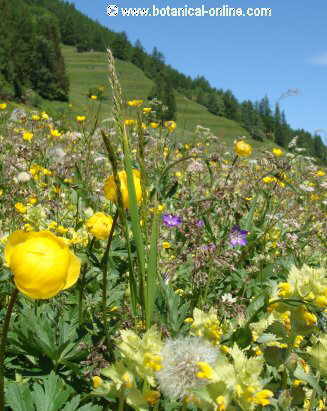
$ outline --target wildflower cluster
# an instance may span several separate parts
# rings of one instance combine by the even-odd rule
[[[326,241],[327,185],[325,167],[307,156],[294,140],[283,150],[267,138],[262,144],[242,135],[231,144],[212,134],[208,128],[197,126],[194,135],[184,134],[180,124],[169,118],[162,104],[156,99],[149,101],[131,96],[125,102],[109,51],[109,77],[113,96],[111,117],[101,121],[100,110],[104,91],[100,85],[88,90],[85,108],[75,112],[70,106],[60,118],[41,111],[14,110],[9,103],[1,102],[0,142],[3,148],[0,152],[0,285],[2,326],[1,345],[6,355],[0,354],[0,403],[10,408],[38,407],[32,402],[42,394],[45,403],[56,404],[54,393],[67,394],[65,408],[77,409],[81,400],[83,409],[190,410],[213,411],[271,409],[324,409],[327,378],[326,352],[327,306]]]

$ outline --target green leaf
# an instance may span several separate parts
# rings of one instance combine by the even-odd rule
[[[178,181],[175,181],[172,185],[168,190],[166,194],[164,194],[164,198],[170,198],[177,192],[178,186]]]
[[[81,397],[78,395],[77,395],[68,403],[65,406],[61,411],[100,411],[104,408],[96,405],[93,405],[90,403],[84,405],[80,407],[79,406],[81,401]]]
[[[251,344],[252,338],[252,333],[249,327],[243,327],[238,329],[233,333],[233,341],[237,343],[237,344],[240,348],[244,348]]]
[[[68,399],[73,392],[72,388],[63,383],[61,379],[52,372],[44,381],[43,386],[37,383],[33,384],[33,390],[31,394],[35,404],[37,411],[59,411],[66,403]]]
[[[265,306],[266,299],[266,295],[265,294],[261,294],[254,298],[254,299],[251,303],[247,308],[247,317],[250,318],[250,321],[254,321],[256,316],[261,309]]]
[[[253,228],[253,219],[257,203],[258,199],[258,194],[251,202],[251,206],[249,211],[247,215],[241,219],[241,228],[251,232]]]
[[[299,364],[294,372],[294,376],[298,379],[302,380],[308,383],[311,387],[315,389],[317,393],[321,396],[322,394],[321,387],[320,389],[319,383],[316,377],[311,374],[307,374]]]
[[[131,157],[127,136],[122,135],[124,150],[124,158],[127,180],[127,184],[129,200],[129,209],[131,217],[131,221],[133,236],[136,246],[139,267],[140,281],[140,291],[141,301],[143,305],[144,303],[145,312],[149,312],[149,309],[147,307],[148,303],[147,298],[147,293],[145,289],[145,252],[140,223],[140,220],[135,187]],[[149,320],[146,318],[147,326],[149,326]]]
[[[31,394],[29,387],[27,383],[21,384],[22,383],[11,382],[6,390],[6,402],[9,407],[13,410],[18,411],[35,411]]]

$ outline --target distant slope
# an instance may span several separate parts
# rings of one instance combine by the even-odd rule
[[[111,99],[110,90],[108,84],[108,75],[106,57],[105,53],[101,52],[91,52],[77,53],[75,47],[67,46],[63,46],[62,50],[66,65],[66,70],[69,77],[70,85],[70,101],[74,114],[86,114],[90,108],[91,103],[87,96],[91,87],[106,86],[105,99],[102,104],[101,115],[102,120],[111,116]],[[195,138],[194,131],[196,126],[201,125],[211,129],[214,134],[221,138],[224,143],[230,147],[235,138],[241,136],[248,136],[248,132],[236,122],[225,118],[216,116],[212,114],[204,107],[176,92],[177,112],[177,137],[183,141],[191,141]],[[120,60],[116,60],[116,65],[117,71],[122,87],[124,95],[127,99],[146,99],[153,85],[152,81],[144,75],[142,71],[132,63]],[[60,112],[65,107],[64,103],[56,102],[44,102],[46,109],[53,110]],[[261,150],[274,145],[270,140],[263,143],[249,139],[256,149]]]
[[[63,46],[63,54],[65,59],[67,72],[70,82],[70,101],[73,105],[75,111],[83,112],[88,103],[86,96],[90,88],[108,84],[107,76],[108,76],[106,57],[105,53],[99,52],[93,52],[77,53],[74,47]],[[237,136],[249,134],[234,121],[221,117],[216,116],[208,112],[206,108],[196,103],[177,93],[176,92],[177,112],[177,121],[180,128],[186,131],[193,131],[198,124],[208,127],[217,135],[229,139],[233,139]],[[125,97],[129,99],[137,98],[146,99],[153,85],[152,81],[144,75],[142,71],[130,62],[116,60],[116,65],[117,71]],[[111,99],[108,90],[105,94],[107,98],[103,103],[102,116],[104,118],[110,115],[111,107]]]

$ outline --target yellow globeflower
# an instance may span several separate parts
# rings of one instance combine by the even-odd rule
[[[284,155],[284,153],[281,149],[277,148],[273,148],[272,153],[275,155],[273,156],[279,157]]]
[[[251,145],[242,140],[235,142],[235,144],[234,149],[235,153],[241,157],[246,157],[250,156],[252,152],[252,148]]]
[[[152,110],[153,109],[149,107],[145,107],[144,109],[143,107],[143,111],[142,109],[143,113],[145,113],[146,114],[151,112]]]
[[[86,116],[76,116],[76,121],[79,122],[84,122],[86,120]]]
[[[326,175],[326,173],[322,170],[318,170],[316,173],[316,175],[321,177]]]
[[[154,129],[155,129],[159,127],[159,123],[155,122],[150,122],[150,127]]]
[[[91,95],[90,98],[92,100],[97,100],[97,96],[95,95]]]
[[[117,187],[114,180],[114,176],[112,175],[107,178],[105,182],[104,189],[105,197],[109,200],[114,201],[112,202],[117,202],[118,198],[117,191]],[[118,177],[120,182],[120,186],[122,197],[123,204],[124,208],[129,208],[129,197],[127,185],[127,176],[125,170],[118,172]],[[140,174],[139,170],[135,169],[133,171],[133,177],[136,194],[138,204],[142,199],[142,191],[140,178]]]
[[[177,126],[175,121],[165,121],[164,126],[167,128],[169,132],[173,132],[176,128],[176,126]]]
[[[101,212],[97,212],[88,219],[86,223],[86,227],[89,232],[95,237],[98,239],[103,240],[107,239],[110,233],[113,221],[112,217],[105,214]]]
[[[7,108],[7,104],[5,103],[1,103],[0,106],[0,110],[5,110]]]
[[[45,299],[53,297],[61,291],[70,287],[76,283],[78,279],[80,271],[80,261],[69,249],[63,240],[48,231],[32,232],[25,232],[19,230],[10,235],[5,248],[4,255],[6,263],[10,268],[13,273],[15,283],[18,290],[27,296],[34,299]]]

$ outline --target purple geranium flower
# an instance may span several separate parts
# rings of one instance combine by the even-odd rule
[[[198,248],[203,251],[208,251],[210,252],[215,250],[216,249],[216,245],[213,243],[211,243],[207,245],[203,245]]]
[[[178,216],[176,216],[169,214],[164,214],[163,217],[163,222],[166,226],[170,227],[174,227],[180,225],[182,222],[182,218]]]
[[[204,226],[205,224],[203,220],[200,219],[196,221],[195,225],[200,228]]]
[[[246,237],[249,231],[243,230],[242,231],[238,225],[234,225],[229,235],[229,237],[230,245],[233,247],[240,246],[244,246],[247,244],[247,240]]]

